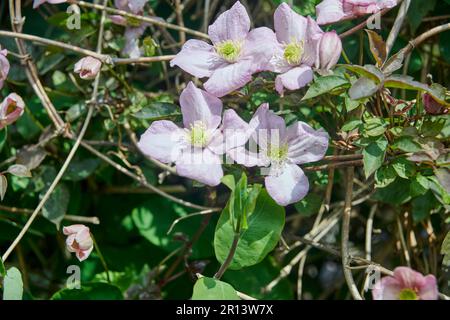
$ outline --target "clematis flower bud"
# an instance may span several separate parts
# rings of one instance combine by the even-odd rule
[[[329,73],[330,70],[335,66],[339,59],[342,51],[342,44],[341,40],[335,31],[331,31],[323,34],[318,44],[317,56],[316,61],[316,67],[319,71],[319,73],[324,74]]]
[[[64,3],[68,0],[34,0],[33,5],[33,9],[35,9],[41,5],[45,3],[54,4]]]
[[[0,106],[0,129],[2,129],[6,126],[14,122],[23,114],[25,106],[23,99],[15,93],[11,93],[3,100]]]
[[[430,95],[428,93],[424,93],[422,97],[423,98],[423,102],[426,113],[433,115],[437,115],[446,114],[450,111],[448,109],[437,101]]]
[[[76,63],[74,67],[74,72],[79,74],[80,78],[85,80],[92,79],[97,75],[100,70],[102,65],[101,61],[95,58],[89,56],[84,58],[83,58]]]
[[[0,90],[3,86],[4,80],[6,79],[10,69],[10,65],[9,62],[6,57],[7,55],[7,50],[5,49],[1,50],[0,51]]]
[[[430,275],[424,276],[420,273],[413,270],[407,267],[396,267],[392,276],[388,276],[383,278],[375,284],[375,286],[372,290],[373,300],[438,300],[438,291],[436,279],[434,275]]]
[[[63,230],[64,235],[68,236],[66,240],[66,247],[69,252],[74,252],[79,261],[83,261],[88,258],[94,247],[94,243],[92,238],[90,232],[89,228],[84,225],[80,224],[76,224],[70,226],[64,227]]]

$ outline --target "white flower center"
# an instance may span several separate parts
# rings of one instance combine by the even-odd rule
[[[300,64],[301,61],[304,53],[304,46],[303,41],[292,41],[292,42],[286,45],[284,49],[284,59],[291,65],[296,65]]]
[[[206,125],[200,121],[191,125],[188,136],[190,144],[194,146],[195,147],[204,147],[208,144],[210,136],[207,129]]]
[[[227,40],[217,44],[215,46],[217,53],[225,60],[230,63],[236,62],[238,59],[241,53],[242,46],[241,42],[231,40]]]

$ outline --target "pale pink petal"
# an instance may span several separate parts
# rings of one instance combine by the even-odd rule
[[[47,2],[47,3],[52,4],[57,4],[66,2],[68,0],[34,0],[33,5],[33,9],[35,9],[41,5]]]
[[[268,144],[277,145],[282,145],[287,140],[286,133],[286,127],[284,119],[280,116],[276,115],[272,110],[269,110],[269,104],[264,103],[257,109],[249,124],[251,129],[253,132],[252,137],[262,149],[267,150]]]
[[[260,27],[250,31],[244,43],[240,59],[248,59],[252,60],[252,73],[268,70],[270,70],[269,63],[274,54],[276,49],[279,45],[276,39],[275,33],[268,28],[264,27]]]
[[[302,63],[309,66],[313,66],[316,62],[317,58],[317,52],[320,41],[323,37],[324,33],[313,18],[308,17],[307,34],[304,45],[304,51],[302,59]]]
[[[320,25],[333,23],[344,19],[346,15],[345,16],[342,0],[323,0],[320,4],[316,6],[317,22]]]
[[[207,92],[198,88],[190,81],[187,86],[180,95],[180,104],[183,117],[183,123],[185,128],[189,128],[200,120],[202,124],[207,125],[207,129],[212,130],[218,128],[221,122],[222,104],[221,100]]]
[[[208,33],[214,45],[215,44],[228,40],[243,41],[247,35],[250,29],[250,19],[246,10],[244,6],[238,1],[230,9],[222,13],[208,29]]]
[[[372,295],[374,300],[399,300],[400,293],[403,288],[399,281],[393,277],[388,276],[382,278],[377,282],[372,290]]]
[[[437,300],[438,298],[438,290],[436,277],[433,275],[428,275],[424,277],[424,282],[420,288],[419,289],[419,296],[421,300]]]
[[[203,149],[199,148],[191,148],[184,150],[180,158],[176,162],[176,169],[178,175],[189,178],[210,186],[216,186],[220,184],[223,173],[220,156],[215,154],[207,148]]]
[[[181,51],[170,62],[170,66],[172,67],[176,65],[185,71],[196,77],[202,78],[205,77],[209,77],[213,74],[214,70],[225,64],[217,54],[213,46],[210,45],[203,41],[191,39],[184,44]]]
[[[279,205],[284,206],[297,202],[304,198],[308,192],[309,188],[309,182],[303,171],[296,164],[285,164],[280,174],[276,175],[270,175],[265,178],[265,185],[269,194]]]
[[[7,51],[5,50],[1,50],[0,53],[0,81],[2,81],[6,80],[8,74],[10,69],[10,64],[6,56]],[[0,85],[0,90],[2,87],[2,85]]]
[[[66,240],[66,247],[69,252],[75,252],[78,250],[74,248],[73,245],[76,238],[76,233],[72,233],[74,234],[69,234]]]
[[[406,267],[398,267],[394,269],[394,276],[404,288],[414,288],[414,287],[422,285],[424,282],[424,276],[418,272],[415,271],[410,268]]]
[[[14,123],[17,119],[23,115],[25,107],[25,103],[21,97],[15,93],[12,93],[5,97],[5,98],[0,105],[0,129],[7,125]]]
[[[149,0],[129,0],[128,2],[128,6],[131,12],[135,14],[141,13],[145,5],[148,1]]]
[[[269,163],[265,157],[262,154],[251,152],[245,149],[245,147],[238,147],[228,151],[227,153],[233,161],[239,164],[243,165],[247,167],[252,167],[256,166],[260,167],[264,167],[269,165]]]
[[[127,21],[125,17],[118,15],[111,15],[109,17],[114,24],[123,26],[127,26]]]
[[[131,58],[139,58],[141,55],[141,51],[139,47],[139,39],[145,31],[146,27],[147,26],[140,26],[142,27],[132,28],[126,28],[124,36],[125,40],[125,45],[122,51],[123,54]]]
[[[86,226],[81,224],[76,224],[72,225],[63,227],[63,234],[66,235],[75,234],[81,231],[86,228]]]
[[[252,80],[252,74],[254,71],[254,66],[252,60],[243,60],[235,63],[226,65],[215,70],[209,79],[204,85],[205,89],[210,93],[218,97],[221,97],[241,88],[245,85]]]
[[[307,19],[293,11],[288,4],[283,2],[283,3],[279,5],[274,14],[274,27],[278,41],[282,43],[288,44],[294,40],[297,41],[301,41],[305,39],[307,26]]]
[[[341,55],[342,49],[342,44],[341,40],[335,31],[331,31],[324,34],[318,44],[317,56],[316,63],[316,68],[320,69],[322,72],[326,72],[332,69],[337,63]]]
[[[284,93],[284,88],[291,90],[296,90],[301,88],[305,86],[313,80],[313,73],[312,68],[306,65],[301,65],[303,66],[296,67],[290,70],[283,74],[277,76],[275,82],[275,87],[278,93],[281,95]]]
[[[318,161],[324,157],[328,148],[329,135],[323,129],[315,130],[307,124],[299,121],[288,127],[287,131],[289,148],[288,149],[288,156],[294,163],[299,164]]]
[[[181,154],[181,151],[186,144],[185,139],[185,132],[174,124],[173,122],[165,120],[153,122],[151,125],[139,139],[138,146],[142,152],[146,155],[165,163],[175,162]]]
[[[224,136],[225,149],[224,150],[225,152],[229,150],[240,146],[245,145],[248,140],[251,133],[250,127],[248,123],[243,120],[233,109],[229,109],[224,112],[223,119],[223,124],[222,129]]]
[[[86,250],[90,249],[93,245],[93,240],[92,240],[89,228],[86,227],[78,232],[76,235],[75,241],[77,242],[80,250]]]
[[[91,253],[93,249],[93,247],[90,248],[86,250],[77,250],[76,252],[76,256],[80,262],[81,262],[87,259]]]

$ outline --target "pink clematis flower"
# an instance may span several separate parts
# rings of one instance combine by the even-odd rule
[[[79,261],[83,261],[88,258],[94,247],[94,243],[92,238],[88,227],[84,225],[80,224],[77,224],[65,227],[64,226],[63,231],[64,235],[68,236],[66,240],[66,247],[69,252],[74,252]]]
[[[246,150],[243,146],[232,149],[228,153],[233,160],[248,167],[258,166],[267,168],[268,174],[265,178],[265,185],[268,192],[277,203],[284,206],[294,203],[305,197],[309,189],[309,183],[307,177],[298,165],[319,160],[324,156],[328,148],[329,135],[323,129],[315,130],[305,123],[299,121],[287,127],[283,118],[270,111],[268,103],[264,103],[258,108],[249,124],[252,131],[250,142],[250,150]],[[254,151],[252,147],[258,146],[260,150]]]
[[[342,49],[342,43],[340,38],[335,31],[331,31],[323,34],[318,44],[317,52],[316,65],[317,70],[319,74],[324,75],[329,74],[331,69],[336,65],[341,55]]]
[[[15,93],[11,93],[4,99],[0,105],[0,129],[2,129],[6,126],[11,124],[17,120],[23,114],[25,106],[23,99]]]
[[[110,18],[112,22],[118,25],[126,26],[124,37],[125,35],[125,45],[122,51],[123,54],[132,58],[137,58],[141,56],[141,50],[139,47],[139,38],[143,35],[148,24],[142,22],[138,20],[132,19],[118,15],[111,15]],[[148,0],[115,0],[114,5],[120,10],[126,11],[138,15],[142,15],[144,7]]]
[[[425,276],[407,267],[397,267],[394,271],[394,275],[385,277],[380,280],[372,291],[373,299],[376,300],[438,300],[438,291],[436,279],[434,275],[429,275]]]
[[[444,106],[433,98],[432,96],[427,93],[422,94],[423,102],[426,113],[433,115],[440,115],[449,113],[449,109]]]
[[[219,184],[223,175],[221,163],[221,155],[232,148],[245,144],[247,140],[248,125],[232,110],[225,111],[222,119],[222,103],[219,99],[205,91],[197,88],[191,81],[180,95],[180,103],[183,120],[184,128],[178,127],[175,123],[166,120],[154,121],[140,139],[138,145],[143,153],[164,163],[175,163],[178,175],[196,180],[210,186],[215,186]]]
[[[96,76],[100,70],[102,65],[101,61],[95,58],[89,56],[84,58],[83,58],[76,63],[74,67],[74,72],[79,74],[80,78],[83,79],[87,80],[95,78]]]
[[[317,17],[317,21],[319,25],[334,23],[339,21],[346,20],[369,14],[373,14],[387,8],[391,8],[397,6],[397,0],[325,0],[316,6]]]
[[[33,9],[35,9],[41,5],[45,3],[54,4],[64,3],[68,0],[34,0],[33,5]]]
[[[6,59],[7,54],[7,50],[5,49],[1,50],[1,46],[0,48],[0,90],[3,86],[4,82],[6,79],[10,69],[10,64],[7,58]]]
[[[170,63],[171,66],[178,66],[188,73],[200,78],[209,77],[208,81],[204,84],[206,90],[217,97],[221,97],[242,87],[250,81],[254,73],[266,70],[268,62],[273,55],[275,35],[272,30],[265,27],[256,28],[250,31],[250,19],[244,6],[238,1],[231,8],[220,15],[213,24],[209,26],[208,33],[213,44],[213,46],[203,41],[193,39],[189,40],[183,45],[182,49]]]
[[[276,77],[275,87],[281,96],[284,92],[284,88],[291,90],[295,90],[303,87],[313,80],[313,73],[312,66],[316,63],[317,57],[317,47],[322,36],[323,32],[312,18],[306,18],[293,11],[288,4],[282,3],[276,10],[274,14],[274,23],[276,36],[277,40],[275,53],[270,61],[270,70],[281,74]]]

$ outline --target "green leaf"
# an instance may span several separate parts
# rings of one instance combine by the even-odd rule
[[[375,137],[382,135],[386,130],[388,125],[386,121],[384,119],[380,118],[368,118],[364,124],[363,128],[363,132],[362,132],[364,136]]]
[[[411,162],[404,158],[400,158],[395,160],[392,164],[392,165],[394,169],[401,178],[407,179],[414,175],[415,173],[415,165]]]
[[[365,30],[368,35],[370,47],[370,50],[377,64],[377,66],[382,66],[387,57],[386,45],[381,36],[379,35],[374,31],[366,29],[367,30]]]
[[[378,91],[381,86],[370,79],[365,77],[363,77],[354,82],[348,93],[351,99],[353,100],[357,100],[370,97]]]
[[[51,298],[53,300],[123,300],[123,296],[119,288],[110,284],[99,282],[93,282],[91,283],[87,283],[82,285],[80,289],[72,289],[66,288],[59,291],[54,294]]]
[[[410,7],[408,11],[408,17],[407,21],[408,21],[411,27],[413,33],[414,33],[421,23],[423,18],[427,16],[434,8],[437,0],[428,0],[426,1],[411,1]]]
[[[6,274],[6,270],[2,259],[0,256],[0,277],[4,277]]]
[[[364,170],[366,178],[370,177],[378,168],[380,168],[383,163],[386,149],[388,144],[387,140],[383,137],[371,143],[366,147],[364,148],[363,152],[363,156]]]
[[[206,277],[202,277],[197,280],[195,284],[193,289],[192,300],[240,300],[235,289],[229,284],[215,279]]]
[[[75,181],[79,181],[83,180],[87,178],[92,174],[93,174],[100,164],[100,159],[94,158],[86,158],[82,159],[75,159],[71,162],[64,175],[64,179]]]
[[[315,80],[313,84],[311,84],[308,90],[302,100],[307,100],[321,95],[329,92],[336,88],[344,86],[349,84],[347,79],[336,75],[327,76],[319,77]]]
[[[235,185],[236,185],[235,179],[233,175],[229,174],[230,175],[225,175],[221,180],[221,182],[225,185],[231,190],[233,191],[235,189]]]
[[[0,129],[0,152],[1,152],[4,146],[7,139],[7,127],[2,128],[4,129]]]
[[[410,191],[411,189],[411,196],[416,197],[425,194],[430,188],[430,181],[419,173],[411,180]]]
[[[16,267],[11,267],[7,272],[5,277],[3,281],[3,300],[22,300],[23,292],[23,285],[21,273]]]
[[[361,120],[351,120],[343,125],[341,129],[342,131],[347,132],[351,131],[355,129],[363,123]]]
[[[346,93],[345,98],[345,107],[347,112],[350,112],[354,110],[360,106],[361,104],[361,102],[357,100],[352,100]]]
[[[440,253],[443,255],[444,255],[443,262],[442,262],[444,266],[449,267],[450,267],[450,232],[448,232],[442,244]]]
[[[3,201],[5,195],[7,190],[8,184],[7,178],[2,174],[0,174],[0,200]]]
[[[266,255],[274,248],[279,241],[285,220],[285,215],[284,208],[280,206],[268,195],[267,191],[263,189],[259,194],[254,211],[248,217],[248,229],[243,231],[240,238],[233,261],[230,265],[230,269],[238,269],[256,264],[263,260]],[[233,239],[234,231],[231,221],[228,204],[222,212],[216,227],[214,241],[214,245],[216,257],[219,262],[223,263],[228,255]]]
[[[384,79],[384,75],[382,71],[378,68],[372,65],[358,66],[360,65],[340,65],[347,69],[361,76],[362,77],[370,79],[373,82],[378,85],[378,84],[382,83]]]
[[[402,136],[395,140],[395,141],[392,146],[393,148],[398,149],[405,152],[418,152],[422,150],[422,148],[420,144],[414,140],[414,138],[410,136]]]
[[[431,191],[427,191],[424,195],[414,198],[411,203],[412,209],[412,216],[414,221],[417,222],[423,221],[425,219],[429,216],[431,211],[435,208],[438,203],[436,199]]]
[[[406,179],[398,178],[387,186],[383,188],[377,189],[373,197],[376,201],[377,200],[381,202],[395,205],[399,205],[405,203],[411,199],[410,190],[410,181]]]
[[[68,206],[70,197],[70,193],[66,185],[60,183],[51,194],[49,198],[43,207],[42,211],[42,215],[57,226],[58,229],[63,218],[67,211]],[[48,189],[46,188],[40,193],[40,198],[41,200]]]
[[[176,105],[170,103],[162,102],[153,102],[148,106],[144,107],[139,111],[133,114],[134,117],[151,121],[159,120],[169,118],[180,114]]]
[[[389,166],[383,166],[376,171],[375,176],[375,187],[378,188],[383,188],[394,182],[397,176],[397,175],[394,169],[391,165],[387,165]]]

